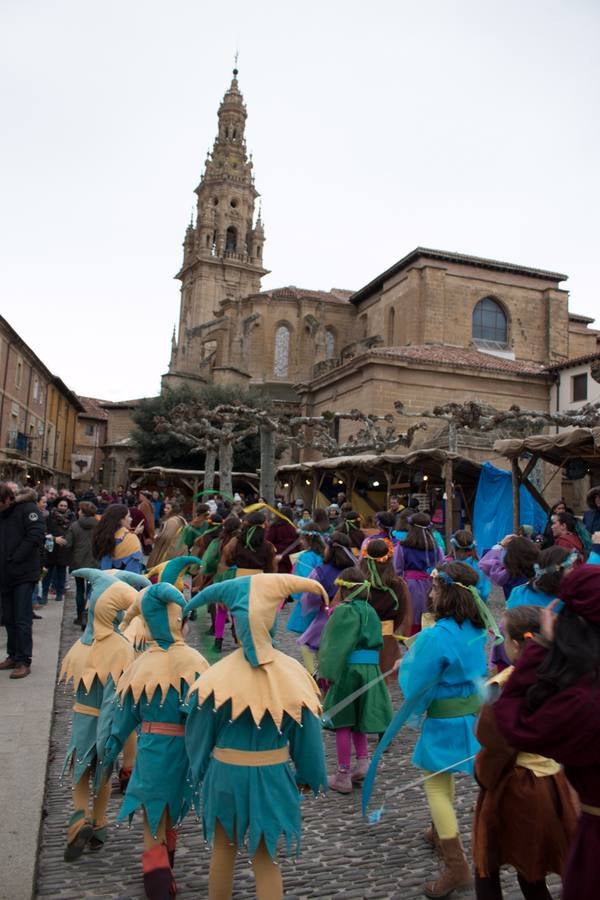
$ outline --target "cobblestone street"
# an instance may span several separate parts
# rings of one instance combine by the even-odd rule
[[[287,898],[325,898],[341,896],[348,898],[415,898],[423,896],[419,886],[437,870],[436,857],[420,836],[429,821],[422,787],[414,787],[397,797],[391,795],[380,824],[368,825],[360,816],[360,790],[347,797],[332,793],[316,799],[305,798],[303,810],[304,822],[303,853],[296,862],[281,858]],[[144,896],[140,862],[142,838],[141,817],[134,820],[133,828],[111,827],[107,846],[97,854],[86,853],[74,864],[63,863],[66,822],[70,813],[69,781],[59,782],[68,736],[73,692],[61,686],[56,689],[46,800],[38,863],[37,898],[136,900]],[[209,851],[204,843],[199,822],[190,816],[181,829],[176,866],[178,896],[184,900],[207,897]],[[385,793],[419,778],[419,773],[409,762],[416,734],[405,728],[383,760],[374,799],[381,806]],[[476,790],[473,780],[461,775],[457,785],[457,800],[463,840],[470,847],[470,823]],[[240,853],[233,896],[239,900],[254,897],[252,872],[246,857]],[[61,645],[61,658],[80,633],[72,623],[74,604],[70,596],[65,609]],[[296,656],[295,644],[284,627],[290,607],[286,606],[278,631],[282,648]],[[204,616],[191,626],[190,642],[201,649],[207,624]],[[513,872],[505,873],[506,900],[521,898]],[[330,771],[334,771],[335,753],[333,734],[324,733]],[[109,810],[111,824],[122,799],[115,786]],[[554,898],[559,896],[558,879],[550,880]],[[401,699],[397,687],[392,694],[396,709]],[[224,650],[234,648],[227,630]]]

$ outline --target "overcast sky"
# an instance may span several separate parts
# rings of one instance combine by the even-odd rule
[[[263,259],[273,273],[262,282],[265,288],[293,284],[311,289],[359,288],[418,245],[485,256],[569,274],[570,310],[600,318],[598,262],[600,201],[600,28],[598,0],[362,0],[304,0],[293,4],[275,0],[100,0],[0,0],[0,93],[4,124],[0,152],[0,311],[54,372],[79,394],[119,400],[156,393],[169,359],[171,331],[178,318],[181,245],[206,154],[216,135],[218,105],[230,81],[235,51],[239,49],[239,83],[248,108],[247,143],[254,156],[256,185],[262,196],[267,242]]]

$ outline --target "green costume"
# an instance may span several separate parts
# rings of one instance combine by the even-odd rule
[[[366,599],[355,598],[349,601],[344,601],[334,609],[322,633],[319,655],[319,675],[331,683],[324,702],[324,713],[332,708],[381,674],[378,662],[379,651],[383,645],[380,619]],[[330,727],[335,729],[348,727],[361,733],[383,733],[392,719],[392,706],[388,691],[382,679],[333,716]]]

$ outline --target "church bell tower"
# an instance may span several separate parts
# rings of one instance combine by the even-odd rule
[[[261,278],[268,272],[263,265],[264,230],[260,215],[255,221],[255,204],[259,195],[254,184],[252,157],[248,156],[245,139],[246,107],[238,85],[237,69],[218,109],[218,132],[211,151],[207,155],[204,171],[195,192],[197,196],[197,211],[186,231],[183,246],[183,264],[176,277],[181,280],[181,300],[177,340],[173,340],[169,372],[163,379],[163,384],[172,384],[184,381],[206,381],[206,364],[210,355],[215,353],[216,341],[211,337],[220,329],[221,301],[235,300],[260,291]]]

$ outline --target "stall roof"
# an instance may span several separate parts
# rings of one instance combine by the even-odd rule
[[[558,466],[562,465],[570,458],[577,457],[590,459],[595,458],[600,464],[600,427],[593,428],[574,428],[552,435],[535,435],[520,439],[507,439],[496,441],[494,445],[494,450],[501,455],[511,459],[516,458],[525,453],[531,453],[546,461]]]
[[[144,475],[142,474],[152,474],[169,475],[185,477],[202,477],[206,474],[204,470],[191,470],[171,468],[167,468],[157,466],[148,468],[138,467],[130,467],[128,471],[132,474]],[[258,480],[259,476],[255,473],[241,472],[232,472],[232,477],[239,477]],[[219,472],[217,469],[214,475],[219,476]]]
[[[304,472],[328,470],[336,471],[346,469],[358,468],[366,471],[383,470],[389,466],[402,466],[420,468],[425,472],[432,471],[438,472],[447,460],[452,460],[455,474],[475,480],[479,478],[481,465],[473,460],[439,448],[417,450],[406,453],[358,454],[350,456],[333,457],[309,462],[279,466],[277,473],[278,477]]]

